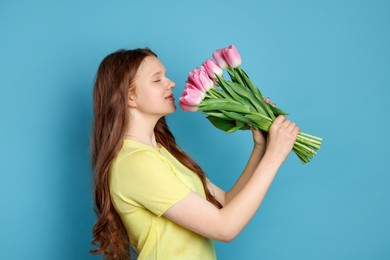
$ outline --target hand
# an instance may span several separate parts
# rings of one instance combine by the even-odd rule
[[[296,125],[295,123],[288,120],[282,114],[275,119],[270,128],[269,133],[269,143],[267,148],[267,152],[277,160],[282,160],[279,162],[283,162],[287,157],[293,147],[298,133],[300,129]]]
[[[267,146],[267,134],[258,130],[255,130],[252,126],[248,124],[248,125],[252,132],[254,143],[255,147],[264,148]],[[269,104],[270,102],[270,98],[268,97],[264,99],[266,104]],[[272,104],[272,106],[276,106],[276,104]]]
[[[262,148],[262,149],[266,147],[267,143],[267,138],[266,134],[259,130],[254,129],[251,125],[248,125],[248,126],[252,132],[253,140],[255,148],[256,147]]]

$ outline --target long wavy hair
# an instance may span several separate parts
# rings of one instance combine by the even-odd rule
[[[134,82],[139,67],[146,56],[158,56],[149,49],[145,49],[119,50],[105,57],[99,66],[96,77],[93,94],[94,118],[93,123],[91,145],[91,156],[94,179],[94,210],[97,216],[97,221],[93,228],[93,239],[92,243],[96,248],[89,251],[93,254],[104,254],[105,259],[130,259],[130,246],[128,234],[112,202],[109,187],[109,176],[112,163],[122,146],[128,124],[128,118],[127,99],[129,91],[134,91],[135,87]],[[184,165],[197,174],[202,182],[207,199],[217,207],[222,208],[221,204],[216,200],[207,187],[205,174],[198,164],[179,148],[163,116],[157,123],[154,130],[156,140]]]

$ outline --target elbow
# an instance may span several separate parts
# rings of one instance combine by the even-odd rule
[[[223,242],[227,242],[227,243],[231,242],[237,237],[239,233],[232,230],[228,228],[223,228],[223,229],[220,233],[219,231],[219,235],[213,239]]]
[[[215,224],[213,230],[214,235],[213,235],[212,239],[217,240],[223,242],[232,242],[239,234],[242,230],[242,228],[236,218],[232,218],[222,214],[220,218],[215,220]],[[223,209],[220,210],[223,211]]]
[[[219,240],[218,241],[229,243],[233,241],[234,240],[236,236],[225,236],[227,237],[223,237]]]
[[[220,239],[216,239],[219,241],[229,243],[233,241],[236,237],[238,235],[232,235],[228,234],[230,235],[221,236]]]

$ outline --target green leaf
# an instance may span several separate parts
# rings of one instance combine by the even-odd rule
[[[230,118],[223,113],[223,111],[206,111],[208,112],[203,112],[203,113],[211,116],[216,117],[227,120],[231,120]]]
[[[222,118],[215,117],[210,115],[206,117],[215,127],[225,132],[227,132],[231,129],[235,127],[236,125],[235,121],[220,119]]]
[[[268,132],[271,125],[273,121],[271,119],[260,114],[248,114],[244,116],[253,122],[252,126],[253,125],[256,129],[257,128],[265,132]]]
[[[213,87],[212,89],[211,87],[207,93],[209,95],[210,95],[211,98],[223,98],[225,97],[222,91],[220,91],[216,88]]]
[[[231,111],[235,112],[244,113],[249,113],[253,111],[249,107],[243,104],[241,104],[232,100],[207,99],[209,100],[204,100],[200,103],[199,108],[199,109],[204,111],[221,110]]]
[[[210,91],[210,96],[215,95],[213,96],[217,96],[217,98],[228,99],[232,99],[230,95],[222,90],[221,90],[217,88],[211,88],[207,93],[209,94]],[[211,99],[216,99],[213,97],[211,97]],[[207,96],[206,97],[207,99]]]
[[[229,82],[229,87],[239,95],[250,102],[255,110],[258,112],[266,114],[268,113],[266,111],[261,104],[262,101],[257,99],[249,89],[242,85],[234,82]]]
[[[228,71],[229,75],[233,82],[235,82],[239,84],[243,85],[243,87],[246,87],[244,82],[239,73],[237,70],[239,68],[232,68],[228,69]]]
[[[253,93],[257,98],[262,99],[262,95],[260,91],[250,79],[248,75],[240,68],[238,68],[236,69],[238,73],[242,79],[248,87]]]
[[[227,71],[229,75],[229,76],[233,82],[237,82],[236,81],[234,74],[229,70],[227,70]]]
[[[250,79],[246,73],[240,68],[237,68],[237,70],[240,75],[245,83],[249,88],[252,92],[255,97],[259,100],[261,100],[260,104],[265,110],[269,116],[270,118],[274,119],[275,117],[272,110],[270,109],[268,105],[264,102],[263,97],[260,91],[256,86]]]
[[[288,115],[288,113],[287,113],[281,109],[277,107],[273,106],[269,104],[268,104],[275,116],[282,115]]]
[[[245,103],[245,100],[235,93],[229,86],[229,82],[225,80],[218,75],[216,75],[220,84],[220,86],[224,91],[230,95],[232,99],[236,101],[241,103]]]
[[[234,112],[223,111],[223,112],[226,116],[230,118],[244,123],[245,125],[245,123],[249,124],[253,124],[253,122],[248,118],[241,114]]]
[[[236,125],[227,131],[227,133],[232,133],[236,131],[241,129],[246,126],[246,124],[240,121],[236,121]]]

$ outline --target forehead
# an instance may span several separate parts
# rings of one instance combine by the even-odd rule
[[[165,67],[164,66],[158,58],[154,56],[147,56],[142,62],[139,68],[138,73],[141,76],[152,76],[157,73],[161,73],[165,71]]]

